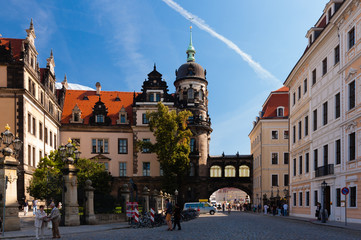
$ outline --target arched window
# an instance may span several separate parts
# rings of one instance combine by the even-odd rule
[[[248,166],[244,165],[243,165],[239,167],[239,177],[249,177],[250,175],[250,170]]]
[[[235,167],[231,165],[227,165],[225,168],[225,177],[235,177],[235,173],[236,173]]]
[[[212,166],[210,170],[210,177],[221,177],[222,175],[222,170],[220,166],[214,165],[216,166]]]
[[[188,89],[188,93],[187,91],[188,95],[188,99],[194,99],[194,90],[195,89],[192,88]]]
[[[284,107],[278,107],[277,110],[277,116],[279,117],[283,117],[284,115]]]

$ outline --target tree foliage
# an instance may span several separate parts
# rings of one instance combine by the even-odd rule
[[[157,154],[158,160],[163,171],[163,185],[165,191],[172,192],[178,188],[187,172],[189,168],[190,138],[192,135],[191,131],[187,128],[187,120],[193,114],[189,111],[185,110],[177,113],[175,110],[169,111],[169,108],[160,102],[158,102],[158,111],[150,112],[148,111],[146,116],[149,121],[149,127],[156,138],[156,142],[154,143],[140,141],[139,143],[140,147],[149,149],[149,151]]]
[[[62,200],[63,180],[63,174],[61,170],[65,165],[60,156],[59,152],[55,150],[47,157],[42,158],[39,163],[37,168],[34,173],[30,185],[27,190],[33,198],[58,202]],[[95,195],[109,195],[111,188],[110,184],[111,176],[105,170],[104,165],[88,159],[80,158],[75,165],[78,170],[77,176],[78,184],[78,192],[80,196],[84,194],[85,181],[89,178],[92,182],[92,185],[95,189]],[[82,204],[83,196],[78,198],[80,206]]]

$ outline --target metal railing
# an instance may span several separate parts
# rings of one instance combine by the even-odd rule
[[[334,164],[328,164],[328,165],[320,167],[319,166],[316,170],[316,177],[320,177],[328,175],[334,174]]]

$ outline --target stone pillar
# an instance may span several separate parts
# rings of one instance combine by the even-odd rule
[[[152,200],[153,205],[149,207],[153,207],[156,213],[158,213],[159,208],[158,207],[158,200],[159,192],[155,189],[154,191],[153,189],[152,196],[153,202]]]
[[[164,197],[163,192],[164,191],[160,190],[159,195],[160,206],[161,206],[160,212],[163,212],[164,208]]]
[[[143,209],[144,211],[149,212],[150,208],[149,210],[149,200],[150,190],[145,186],[143,189],[142,195],[144,200],[144,204]]]
[[[64,225],[67,226],[76,226],[80,225],[79,211],[78,207],[77,194],[77,175],[78,169],[71,163],[66,163],[64,168],[62,169],[64,181],[63,197],[64,219]]]
[[[17,195],[17,167],[19,163],[16,159],[10,156],[7,156],[0,158],[0,191],[1,195],[0,208],[0,217],[3,218],[4,202],[5,199],[5,216],[4,231],[15,231],[20,230],[20,220],[18,216],[18,212],[19,212],[18,208]],[[6,176],[8,180],[6,190],[5,188]]]
[[[124,212],[125,214],[125,220],[128,220],[128,216],[127,218],[126,212],[127,208],[126,203],[129,202],[130,197],[130,193],[128,184],[123,184],[122,188],[121,189],[121,196],[122,208],[122,212]]]
[[[91,225],[93,225],[97,223],[96,218],[94,212],[94,189],[92,186],[91,187],[92,181],[88,179],[85,183],[85,194],[86,200],[84,213],[85,215],[85,223]]]

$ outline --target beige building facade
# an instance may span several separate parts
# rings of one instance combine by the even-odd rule
[[[42,157],[43,157],[58,147],[60,134],[59,130],[62,111],[56,94],[55,83],[55,74],[54,70],[55,64],[52,51],[47,61],[46,68],[40,68],[37,61],[38,54],[35,45],[35,39],[36,37],[33,23],[31,22],[25,39],[0,38],[0,110],[3,114],[0,117],[0,126],[1,128],[7,124],[11,127],[11,131],[18,136],[23,143],[23,147],[20,153],[17,157],[20,162],[18,169],[18,201],[21,203],[25,198],[29,199],[30,197],[26,190],[29,185],[33,172]]]
[[[284,198],[284,190],[288,190],[288,179],[289,181],[288,168],[289,157],[288,150],[288,139],[289,135],[288,122],[288,88],[284,87],[270,93],[264,104],[262,110],[256,120],[253,124],[253,128],[249,135],[251,143],[251,153],[253,156],[253,203],[258,205],[268,203],[271,198],[279,196],[280,198]]]
[[[360,212],[357,207],[360,203],[360,191],[358,187],[360,172],[358,161],[360,161],[360,122],[360,97],[358,93],[360,89],[359,71],[361,63],[359,53],[361,22],[361,7],[359,1],[345,0],[331,0],[326,5],[322,15],[316,24],[307,32],[308,44],[305,52],[286,79],[285,84],[290,90],[290,193],[291,197],[290,214],[295,216],[314,217],[317,203],[321,203],[327,211],[330,220],[344,221],[345,199],[347,200],[346,206],[349,222],[361,222]],[[340,191],[344,187],[349,187],[350,194],[345,197]],[[322,183],[327,183],[326,187],[322,188]]]

